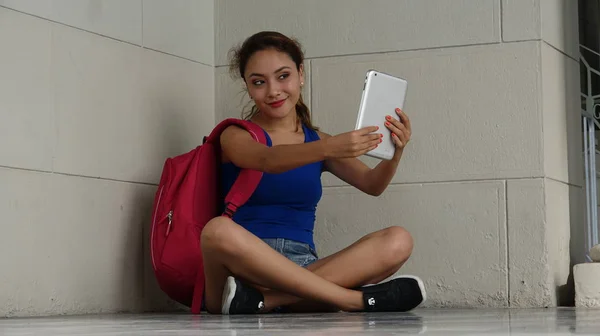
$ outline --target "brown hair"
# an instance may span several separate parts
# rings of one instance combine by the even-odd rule
[[[230,70],[237,78],[238,74],[245,81],[244,73],[249,59],[255,52],[270,49],[274,49],[280,52],[284,52],[295,62],[297,70],[300,70],[300,66],[304,60],[304,55],[301,44],[296,40],[274,31],[262,31],[251,36],[243,42],[241,46],[231,49],[229,53],[230,63]],[[310,111],[308,107],[303,101],[301,92],[296,106],[296,110],[299,120],[308,127],[314,130],[319,130],[312,123]],[[250,119],[258,113],[258,109],[255,104],[248,113],[241,112],[244,119]]]

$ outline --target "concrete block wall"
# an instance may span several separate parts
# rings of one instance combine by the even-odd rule
[[[568,298],[569,273],[583,241],[581,152],[579,123],[576,2],[565,0],[432,0],[317,1],[267,0],[164,1],[156,0],[0,0],[0,117],[0,163],[0,205],[3,226],[10,228],[0,239],[0,263],[11,270],[0,277],[0,316],[178,309],[158,291],[149,270],[145,231],[152,199],[164,158],[195,147],[216,121],[229,116],[238,117],[248,100],[241,82],[229,78],[226,52],[254,32],[269,29],[297,37],[305,46],[307,75],[304,95],[318,125],[333,135],[353,128],[365,71],[372,67],[409,79],[409,93],[405,108],[413,123],[414,136],[392,185],[379,199],[363,195],[332,176],[324,176],[325,189],[315,232],[319,252],[323,257],[348,245],[367,233],[391,225],[403,225],[416,239],[414,255],[400,272],[421,275],[429,289],[427,307],[535,307],[556,305]]]
[[[430,293],[427,307],[544,307],[572,301],[571,262],[582,256],[583,250],[581,137],[578,101],[579,93],[577,3],[572,1],[508,0],[459,1],[451,0],[421,1],[417,0],[331,1],[304,0],[215,1],[216,29],[216,116],[237,116],[247,102],[241,82],[233,82],[227,74],[227,51],[252,33],[262,30],[277,30],[300,39],[306,51],[309,86],[305,89],[316,123],[326,132],[335,134],[351,130],[354,125],[365,72],[373,68],[408,78],[409,88],[405,109],[413,123],[413,138],[391,187],[379,199],[363,195],[336,178],[326,175],[324,197],[319,207],[316,240],[320,254],[326,256],[347,246],[365,234],[392,225],[402,225],[412,233],[416,241],[413,256],[400,272],[422,276]],[[376,160],[364,159],[371,166]]]
[[[170,307],[156,289],[144,251],[148,249],[145,231],[149,222],[152,202],[165,157],[188,151],[214,126],[214,5],[212,1],[88,0],[0,0],[0,171],[0,224],[4,232],[0,237],[0,316],[16,316],[113,312]]]

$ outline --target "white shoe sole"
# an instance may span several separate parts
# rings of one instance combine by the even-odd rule
[[[221,313],[224,315],[228,315],[231,304],[232,301],[235,295],[237,286],[234,277],[230,276],[229,276],[226,281],[223,291],[222,300],[222,308]]]

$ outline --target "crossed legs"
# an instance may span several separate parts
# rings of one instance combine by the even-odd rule
[[[206,281],[206,309],[212,313],[219,313],[221,309],[221,300],[226,278],[231,275],[253,284],[262,291],[265,299],[265,312],[280,306],[286,306],[292,311],[317,311],[330,310],[359,311],[363,309],[362,292],[350,289],[367,284],[377,283],[394,274],[411,255],[413,243],[410,234],[401,227],[392,227],[374,232],[362,238],[342,251],[317,261],[305,268],[300,267],[273,249],[261,240],[228,218],[218,217],[208,222],[202,233],[202,244]]]

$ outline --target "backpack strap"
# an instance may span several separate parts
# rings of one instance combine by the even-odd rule
[[[257,187],[262,177],[263,173],[260,171],[249,169],[241,169],[239,175],[226,196],[224,201],[225,205],[225,209],[223,215],[230,218],[234,215],[238,208],[247,202]],[[228,127],[232,125],[238,126],[247,130],[255,141],[267,145],[266,137],[262,128],[253,122],[232,118],[224,120],[217,125],[208,137],[203,142],[209,141],[215,143],[219,140],[222,132]]]

